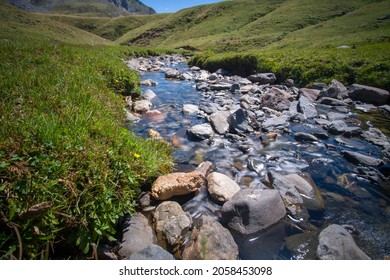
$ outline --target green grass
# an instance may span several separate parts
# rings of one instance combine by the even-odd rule
[[[110,41],[62,22],[52,20],[45,15],[28,13],[6,4],[1,0],[0,3],[0,42],[9,41],[36,41],[47,42],[49,43],[54,41],[67,44],[88,45],[107,45],[117,45],[111,41]]]
[[[189,46],[195,49],[219,52],[232,52],[264,49],[262,48],[306,47],[335,47],[348,44],[366,44],[378,43],[389,40],[390,25],[389,20],[379,20],[390,8],[390,1],[364,0],[341,1],[335,0],[324,1],[316,0],[235,0],[189,8],[170,15],[161,20],[151,20],[148,24],[132,30],[122,36],[116,42],[123,44],[129,41],[140,46],[158,45],[162,47],[174,47]]]
[[[390,43],[379,43],[381,44],[366,45],[348,49],[316,49],[312,48],[302,49],[290,49],[276,50],[252,51],[241,53],[226,53],[216,54],[212,52],[206,52],[194,56],[189,63],[214,71],[220,68],[224,68],[236,74],[247,75],[257,72],[274,72],[281,83],[289,78],[294,79],[299,86],[305,86],[316,81],[329,82],[334,78],[348,85],[355,83],[365,84],[390,90],[390,52],[388,51],[390,47]]]
[[[115,44],[62,22],[55,21],[43,15],[25,13],[1,2],[0,7],[0,113],[0,258],[44,259],[56,257],[71,258],[84,258],[100,240],[114,235],[118,218],[125,213],[133,211],[140,187],[151,182],[158,176],[170,171],[172,166],[171,147],[164,143],[139,138],[124,127],[124,98],[128,95],[135,97],[140,95],[138,74],[126,67],[122,60],[133,55],[156,55],[164,51],[153,49],[141,49],[106,45]],[[65,253],[60,255],[61,248],[66,248]]]

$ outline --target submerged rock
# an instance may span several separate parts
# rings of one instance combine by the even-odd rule
[[[313,142],[317,142],[319,141],[318,138],[311,134],[302,132],[297,132],[296,134],[295,132],[294,138],[295,140],[300,141]]]
[[[359,164],[363,165],[376,167],[383,164],[383,161],[380,159],[376,158],[361,154],[361,153],[349,151],[342,151],[342,153],[341,154],[349,161],[355,164]]]
[[[322,231],[319,236],[319,244],[317,248],[317,257],[322,260],[371,260],[356,244],[352,236],[346,229],[341,226],[333,224],[329,226]]]

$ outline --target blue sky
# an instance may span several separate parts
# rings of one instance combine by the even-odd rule
[[[220,2],[223,0],[141,0],[141,2],[155,9],[157,13],[165,13],[169,12],[169,13],[178,11],[179,10],[185,8],[204,4],[208,4],[213,3]]]

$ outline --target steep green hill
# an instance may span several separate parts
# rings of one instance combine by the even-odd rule
[[[326,1],[316,0],[235,0],[185,9],[169,16],[162,20],[152,21],[145,25],[132,30],[116,41],[123,44],[129,42],[140,46],[157,45],[168,47],[177,47],[188,46],[202,50],[210,49],[216,51],[239,51],[263,48],[269,46],[273,48],[302,46],[307,47],[336,47],[341,45],[374,43],[389,41],[390,27],[390,19],[381,19],[386,16],[390,10],[390,0],[356,0],[348,1],[330,0]]]
[[[137,14],[152,14],[156,13],[153,9],[147,6],[138,0],[7,0],[7,2],[27,11],[51,13],[64,14],[91,16],[105,16],[114,17],[122,15]]]

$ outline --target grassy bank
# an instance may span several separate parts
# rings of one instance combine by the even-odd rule
[[[136,196],[141,185],[149,183],[157,176],[171,169],[170,147],[162,143],[138,138],[123,127],[122,121],[124,117],[122,94],[138,94],[138,75],[122,63],[121,56],[129,50],[117,47],[89,48],[51,44],[23,43],[1,41],[0,46],[0,108],[1,116],[0,145],[0,255],[4,258],[20,258],[25,259],[48,258],[57,254],[56,248],[67,246],[69,257],[73,258],[81,252],[87,254],[103,236],[112,236],[115,232],[115,224],[120,216],[133,210]]]
[[[214,71],[220,68],[224,68],[236,74],[247,75],[257,72],[274,72],[281,83],[288,78],[294,79],[299,86],[304,86],[316,81],[328,82],[334,78],[346,84],[358,83],[365,84],[385,89],[390,89],[390,81],[388,78],[390,75],[390,43],[379,43],[377,44],[359,46],[354,48],[342,49],[335,48],[321,49],[292,49],[255,51],[240,53],[224,53],[216,54],[212,52],[206,52],[195,55],[189,63],[195,65]]]

